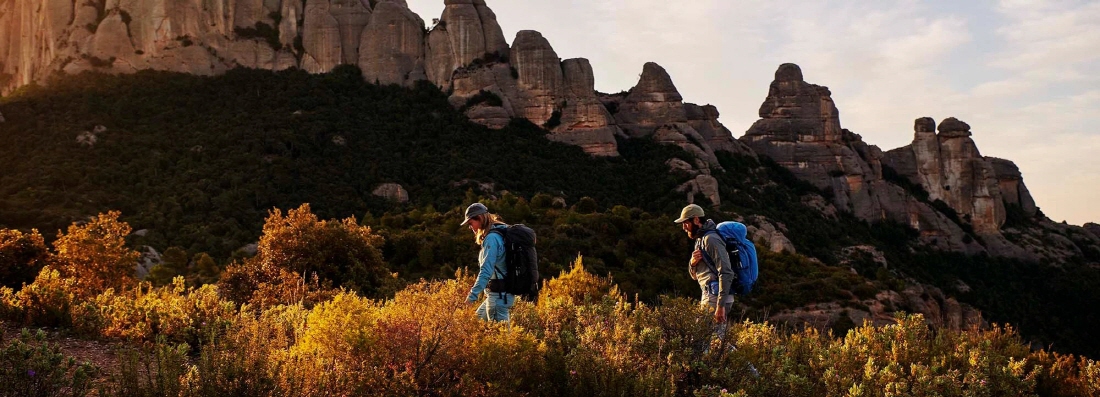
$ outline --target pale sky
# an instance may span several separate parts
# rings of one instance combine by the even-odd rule
[[[843,126],[885,151],[908,144],[913,138],[913,120],[926,115],[939,121],[952,116],[969,123],[981,154],[1015,161],[1039,207],[1051,219],[1078,225],[1100,219],[1100,1],[967,0],[963,1],[806,1],[662,0],[486,0],[496,14],[509,43],[520,29],[541,31],[562,59],[580,57],[589,59],[594,69],[597,91],[618,92],[634,86],[645,62],[655,61],[668,71],[686,102],[717,105],[723,123],[740,138],[756,119],[777,66],[788,61],[800,65],[807,82],[830,87]],[[407,0],[410,7],[428,23],[442,14],[443,0]]]

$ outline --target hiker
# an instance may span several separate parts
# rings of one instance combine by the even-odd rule
[[[728,314],[734,301],[732,285],[736,277],[733,271],[725,243],[716,231],[716,224],[712,219],[703,220],[704,212],[700,206],[691,204],[683,208],[680,217],[673,222],[680,224],[689,237],[695,240],[694,249],[689,264],[689,275],[699,283],[702,293],[700,305],[713,310],[713,319],[720,329],[724,329]]]
[[[515,301],[513,294],[504,292],[503,279],[507,269],[505,258],[505,250],[504,241],[501,233],[491,233],[493,229],[507,230],[507,226],[499,216],[488,211],[487,207],[480,203],[473,203],[465,210],[465,219],[461,224],[468,226],[474,234],[477,244],[481,246],[479,257],[479,263],[480,269],[476,280],[467,297],[467,303],[474,304],[483,290],[487,290],[486,299],[477,309],[477,316],[488,321],[509,321],[510,310]]]

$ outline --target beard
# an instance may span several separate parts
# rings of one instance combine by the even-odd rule
[[[700,229],[701,231],[701,226],[692,224],[688,227],[687,233],[689,237],[689,238],[696,239],[700,237],[699,234]]]

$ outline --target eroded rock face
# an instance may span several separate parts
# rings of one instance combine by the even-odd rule
[[[910,145],[890,151],[885,162],[896,170],[900,175],[921,186],[928,194],[930,201],[941,200],[954,209],[963,220],[972,225],[976,233],[984,235],[997,235],[1006,218],[1005,202],[1030,207],[1030,214],[1034,215],[1036,210],[1033,201],[1023,185],[1018,169],[1009,161],[993,161],[981,156],[972,138],[969,125],[954,118],[944,119],[939,126],[939,135],[933,132],[934,119],[926,118],[916,119],[914,141]],[[1002,195],[1001,186],[1008,188],[1012,193],[1010,198]]]
[[[563,72],[560,59],[547,40],[538,32],[530,30],[518,31],[511,50],[510,63],[517,71],[518,96],[513,105],[517,116],[525,118],[538,125],[546,125],[555,112],[559,112],[564,103],[561,99],[564,93]]]
[[[665,69],[652,61],[644,65],[642,74],[638,83],[618,105],[618,112],[614,115],[621,128],[631,137],[641,137],[651,135],[661,126],[672,123],[687,123],[687,117],[682,98]]]
[[[550,139],[579,146],[591,155],[604,156],[618,156],[615,135],[623,133],[614,123],[614,119],[596,96],[594,74],[590,63],[587,59],[577,58],[563,61],[561,65],[563,73],[562,103],[560,125],[552,129]]]
[[[959,226],[926,203],[920,201],[898,186],[884,180],[882,164],[885,154],[875,146],[866,144],[859,135],[841,128],[838,112],[827,88],[805,82],[800,69],[794,64],[784,64],[778,68],[767,98],[760,108],[761,119],[755,123],[740,140],[759,154],[767,156],[791,171],[798,177],[821,189],[833,192],[833,203],[838,210],[849,212],[861,219],[874,222],[888,219],[909,225],[918,230],[923,243],[940,249],[973,253],[985,252],[984,248],[971,239],[967,243],[966,234]],[[918,160],[910,158],[905,167],[916,169]],[[931,129],[925,122],[920,127],[925,130]]]
[[[428,79],[445,90],[450,88],[451,76],[454,71],[468,65],[479,59],[498,58],[509,53],[508,45],[494,13],[480,0],[447,0],[440,22],[430,33],[426,53],[426,67]]]
[[[1024,213],[1029,216],[1036,216],[1038,209],[1034,200],[1023,181],[1022,175],[1015,163],[1009,160],[991,157],[986,157],[986,159],[992,166],[998,182],[998,186],[1005,204],[1019,206]]]
[[[761,106],[759,113],[761,120],[757,121],[747,132],[747,136],[762,136],[781,141],[814,142],[838,142],[841,137],[839,113],[831,98],[831,93],[827,87],[810,84],[804,81],[802,72],[797,65],[788,63],[780,66],[775,74],[775,78],[770,87],[767,99]]]
[[[712,105],[701,106],[691,103],[685,103],[684,106],[687,122],[705,141],[714,151],[722,150],[745,156],[756,157],[756,153],[751,150],[748,146],[734,138],[731,131],[718,121],[719,115],[718,109]]]
[[[361,33],[358,63],[366,81],[382,84],[391,84],[410,85],[416,81],[426,79],[424,68],[425,41],[424,24],[422,19],[406,7],[391,1],[378,2],[371,16],[370,22]]]
[[[313,0],[303,7],[303,2],[286,0],[244,0],[203,2],[168,0],[101,0],[78,2],[67,0],[40,0],[36,1],[7,1],[0,3],[0,92],[6,93],[19,86],[42,81],[53,71],[72,73],[91,70],[113,73],[129,73],[146,69],[164,70],[203,75],[218,74],[237,66],[277,70],[298,66],[315,73],[328,71],[340,63],[357,63],[361,34],[370,19],[369,2],[358,0]]]
[[[996,234],[1005,220],[1005,210],[996,175],[991,164],[981,156],[974,142],[970,137],[969,125],[953,118],[949,118],[940,123],[938,138],[940,145],[941,162],[943,166],[944,178],[942,189],[934,194],[945,201],[963,217],[968,217],[976,232],[983,234]]]

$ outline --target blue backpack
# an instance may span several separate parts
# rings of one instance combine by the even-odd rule
[[[758,277],[758,265],[756,249],[753,243],[747,239],[747,229],[745,225],[739,222],[727,221],[718,224],[715,231],[721,238],[725,244],[731,264],[732,269],[737,278],[733,285],[733,292],[740,295],[745,295],[750,293]],[[704,258],[711,270],[717,274],[717,266],[704,250]]]

